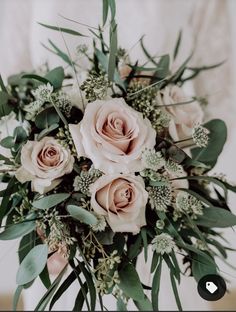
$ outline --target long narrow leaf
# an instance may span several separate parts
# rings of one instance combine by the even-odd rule
[[[153,275],[152,288],[151,295],[152,299],[152,303],[153,309],[154,311],[158,311],[158,296],[160,288],[161,273],[162,265],[162,258],[160,257],[159,263],[155,272],[154,277]]]
[[[57,26],[48,25],[43,23],[38,22],[38,24],[44,27],[48,28],[52,30],[56,30],[57,31],[62,32],[73,35],[77,36],[88,37],[86,36],[81,33],[71,29],[59,27]]]
[[[65,267],[60,273],[54,281],[50,287],[41,299],[37,305],[35,309],[35,311],[44,311],[54,294],[61,281],[62,278],[66,270],[67,266],[65,266]]]
[[[179,311],[182,311],[183,310],[182,307],[178,292],[178,290],[176,284],[175,279],[172,273],[170,273],[170,276],[172,287],[174,294],[177,306]]]

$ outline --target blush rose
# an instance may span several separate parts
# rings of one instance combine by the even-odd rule
[[[100,170],[105,173],[128,173],[142,170],[143,166],[141,160],[141,153],[144,148],[153,148],[155,144],[156,133],[148,119],[144,119],[141,114],[127,105],[123,99],[117,98],[109,100],[98,100],[87,105],[83,119],[78,125],[69,124],[69,128],[79,157],[84,156],[91,159],[95,168]]]
[[[199,123],[202,123],[203,117],[203,112],[200,106],[197,102],[193,102],[186,104],[180,105],[166,106],[165,108],[168,113],[172,116],[172,120],[170,122],[169,128],[169,132],[172,138],[176,141],[185,139],[191,137],[194,126]],[[165,105],[180,103],[186,102],[190,99],[186,97],[186,96],[181,88],[175,85],[171,86],[168,86],[161,92],[162,98],[161,102]]]
[[[58,141],[51,137],[46,137],[39,141],[28,141],[23,147],[21,153],[21,166],[16,173],[16,177],[22,184],[28,181],[32,181],[32,190],[41,194],[43,194],[51,190],[57,186],[62,180],[59,178],[69,173],[73,170],[74,158],[71,154],[70,151],[58,143]]]
[[[97,180],[91,185],[90,190],[92,195],[91,198],[91,205],[96,213],[105,216],[107,222],[110,226],[113,232],[131,232],[135,234],[139,232],[142,226],[146,225],[145,211],[148,198],[148,194],[145,188],[144,182],[142,178],[131,174],[113,174],[111,175],[104,175]]]

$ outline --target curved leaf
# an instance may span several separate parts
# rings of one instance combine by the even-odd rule
[[[90,225],[94,225],[97,223],[97,219],[94,214],[93,214],[87,210],[78,206],[74,205],[68,205],[67,208],[68,211],[72,217],[82,222],[83,223]]]
[[[16,281],[18,285],[23,285],[31,281],[37,277],[43,270],[45,266],[47,261],[48,251],[48,246],[45,244],[41,244],[36,246],[26,255],[19,267],[16,278]]]
[[[140,300],[144,300],[145,296],[143,290],[138,274],[136,270],[132,264],[128,263],[119,271],[120,282],[119,286],[122,291],[123,291],[125,295],[135,300],[136,301],[140,302]]]
[[[20,223],[11,225],[6,228],[5,231],[1,232],[0,235],[0,240],[10,240],[15,239],[19,237],[21,237],[29,233],[35,229],[35,222],[33,221],[27,221]]]
[[[198,225],[208,227],[215,227],[222,228],[234,226],[236,225],[236,215],[232,214],[230,211],[217,207],[213,207],[215,208],[205,208],[203,211],[203,215],[199,216],[197,220],[194,222]]]
[[[56,206],[57,205],[64,201],[70,197],[70,194],[66,193],[57,193],[59,194],[54,194],[47,196],[35,201],[32,203],[33,207],[37,208],[38,209],[49,209]]]
[[[192,156],[194,160],[197,160],[205,164],[210,166],[212,168],[216,164],[218,157],[222,151],[227,138],[227,129],[225,124],[223,120],[215,119],[210,121],[203,125],[210,131],[209,138],[209,142],[206,148],[195,148],[191,150]]]
[[[42,23],[38,22],[38,24],[49,29],[54,30],[61,32],[62,32],[73,35],[77,36],[81,36],[85,37],[85,35],[81,34],[81,33],[71,29],[58,27],[56,26],[49,25]]]

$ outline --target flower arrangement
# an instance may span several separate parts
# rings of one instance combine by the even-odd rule
[[[25,73],[9,77],[7,85],[0,78],[1,181],[7,186],[0,193],[2,200],[0,208],[1,231],[0,240],[20,239],[19,254],[20,264],[16,280],[18,286],[14,298],[14,310],[22,290],[31,286],[38,275],[47,289],[35,310],[43,311],[50,303],[50,309],[76,279],[80,284],[74,308],[76,312],[84,308],[94,312],[97,298],[103,311],[103,294],[112,294],[117,300],[118,310],[124,310],[128,301],[132,299],[139,310],[157,310],[162,262],[166,263],[170,271],[170,277],[178,308],[182,309],[177,287],[183,273],[192,276],[198,281],[203,275],[221,272],[215,261],[216,257],[227,258],[226,251],[230,249],[221,242],[222,235],[215,228],[230,227],[236,225],[236,216],[231,213],[227,203],[228,191],[236,192],[236,187],[227,182],[223,175],[213,176],[208,173],[215,165],[225,143],[228,134],[223,120],[212,120],[204,123],[203,105],[207,104],[207,99],[195,96],[187,96],[184,91],[185,83],[204,70],[214,68],[220,64],[195,68],[189,66],[190,56],[178,69],[172,70],[181,42],[180,32],[173,55],[151,56],[141,38],[141,47],[148,60],[145,64],[131,62],[128,52],[117,46],[117,25],[115,21],[115,1],[105,0],[103,4],[103,24],[96,29],[88,28],[94,37],[92,54],[86,45],[80,45],[77,52],[91,62],[87,72],[81,72],[76,60],[71,59],[69,51],[64,52],[49,41],[55,54],[61,57],[74,72],[67,75],[62,67],[41,69],[32,73]],[[153,275],[152,285],[144,285],[136,269],[137,257],[144,257],[145,261],[152,257],[150,271]],[[41,24],[64,35],[84,36],[75,30]],[[105,25],[110,14],[110,36],[108,44],[104,39]],[[49,272],[58,272],[57,277],[51,282]],[[72,268],[69,274],[64,280],[65,269]]]

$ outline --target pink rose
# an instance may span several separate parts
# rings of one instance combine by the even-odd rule
[[[113,173],[117,172],[122,173],[141,171],[143,167],[141,160],[141,155],[142,151],[145,147],[150,148],[154,148],[156,133],[149,120],[143,119],[142,114],[136,111],[127,105],[123,99],[118,98],[107,100],[98,100],[87,105],[83,119],[78,125],[69,124],[69,128],[79,156],[84,156],[91,159],[95,168],[107,173]]]
[[[25,183],[27,181],[32,181],[32,190],[41,194],[45,193],[51,190],[57,186],[62,180],[59,178],[69,173],[73,170],[74,158],[71,154],[70,151],[58,143],[58,141],[51,137],[45,137],[40,141],[28,141],[23,147],[21,153],[21,162],[22,166],[18,169],[16,173],[16,177],[21,183]]]
[[[139,232],[142,226],[146,225],[145,211],[148,198],[148,194],[145,188],[144,182],[142,178],[131,174],[115,174],[111,175],[104,175],[97,180],[91,185],[90,190],[92,195],[91,198],[91,205],[96,213],[105,216],[105,217],[113,232],[131,232],[135,234]]]
[[[192,103],[180,105],[170,106],[166,106],[166,111],[172,116],[172,120],[170,122],[169,128],[169,132],[174,141],[182,140],[188,138],[192,136],[192,130],[195,125],[202,122],[203,118],[203,112],[200,106],[197,102],[192,102]],[[175,85],[171,86],[168,86],[161,92],[162,96],[162,103],[165,105],[185,102],[189,100],[184,93],[182,89]]]

